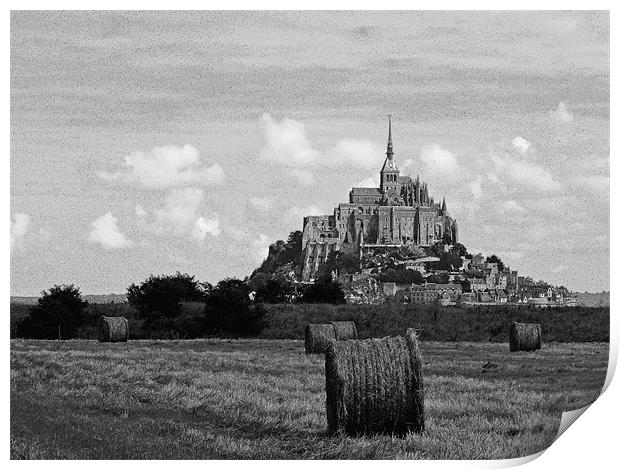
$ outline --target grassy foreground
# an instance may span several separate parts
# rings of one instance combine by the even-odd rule
[[[326,436],[324,356],[305,357],[301,340],[238,340],[134,341],[124,344],[102,344],[88,340],[57,341],[11,340],[11,459],[376,459],[395,458],[434,459],[479,459],[520,457],[548,448],[556,435],[562,411],[579,408],[595,400],[604,384],[608,357],[608,343],[551,343],[534,353],[509,353],[507,344],[422,342],[426,403],[427,429],[424,434],[397,438],[382,436],[356,438]]]

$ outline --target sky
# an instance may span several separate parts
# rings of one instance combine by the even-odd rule
[[[460,240],[473,253],[495,254],[519,273],[581,291],[609,290],[609,13],[601,12],[11,12],[11,151],[10,155],[11,233],[11,295],[36,295],[55,284],[74,283],[85,293],[120,293],[151,275],[186,272],[212,284],[227,276],[247,277],[265,258],[269,244],[302,227],[304,215],[331,214],[338,203],[347,201],[351,186],[375,186],[385,154],[388,114],[392,114],[395,160],[402,174],[420,175],[437,201],[446,198],[449,213],[458,220]]]

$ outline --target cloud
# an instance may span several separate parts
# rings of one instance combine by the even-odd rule
[[[200,217],[195,221],[194,226],[192,232],[192,238],[202,242],[208,234],[215,237],[219,236],[221,232],[220,227],[219,217],[215,214],[210,218]]]
[[[307,186],[311,186],[314,182],[313,173],[307,170],[294,169],[289,173],[297,179],[300,184]]]
[[[468,182],[468,186],[475,200],[479,200],[483,197],[483,192],[481,184],[482,179],[480,175],[477,175],[477,176],[476,180],[469,183]]]
[[[30,223],[30,215],[23,213],[15,213],[12,220],[10,222],[10,248],[11,254],[14,249],[23,249],[23,244],[25,236],[28,230],[28,227]]]
[[[269,114],[265,113],[261,118],[261,122],[263,127],[266,140],[266,146],[262,149],[260,154],[262,159],[273,161],[287,165],[293,166],[310,164],[319,157],[319,153],[311,147],[309,140],[306,136],[304,124],[302,122],[286,118],[279,123],[275,122]]]
[[[88,237],[88,241],[92,243],[97,243],[108,249],[122,249],[133,245],[133,242],[125,237],[121,232],[117,224],[117,219],[109,212],[99,217],[91,224],[92,230]]]
[[[433,144],[423,147],[419,156],[421,161],[426,167],[429,174],[444,177],[452,177],[456,176],[458,169],[457,158],[453,153],[436,144]]]
[[[268,198],[256,197],[250,197],[249,202],[254,208],[262,211],[267,212],[273,209],[274,205],[273,200]]]
[[[380,183],[379,178],[378,176],[371,176],[357,183],[354,187],[363,187],[376,188],[380,187]]]
[[[251,241],[251,245],[254,250],[255,257],[259,262],[267,258],[269,251],[269,244],[270,246],[269,238],[267,235],[260,233],[257,238],[256,238]]]
[[[124,169],[113,173],[100,172],[99,176],[108,181],[128,183],[137,183],[148,189],[163,189],[198,184],[221,184],[225,178],[225,173],[221,166],[217,164],[207,167],[203,167],[198,151],[192,145],[188,144],[182,147],[172,146],[154,147],[151,151],[147,152],[136,151],[125,157]]]
[[[574,120],[574,116],[568,109],[564,102],[560,102],[555,110],[550,111],[551,116],[557,121],[566,123]]]
[[[502,201],[499,205],[500,209],[500,213],[505,214],[518,214],[522,215],[528,212],[522,205],[513,200],[508,200],[506,201]]]
[[[375,168],[380,166],[384,157],[385,157],[380,146],[366,139],[349,139],[347,138],[340,141],[333,150],[333,154],[336,160],[343,160],[361,167],[368,168]]]
[[[221,232],[221,227],[218,214],[214,213],[207,216],[201,214],[200,206],[204,198],[203,190],[196,188],[179,188],[170,190],[161,206],[157,207],[149,213],[138,204],[135,209],[139,225],[143,229],[158,235],[186,236],[197,241],[204,241],[208,235],[215,237],[219,236]]]
[[[545,192],[558,190],[561,186],[560,183],[554,180],[550,172],[541,166],[534,163],[516,159],[506,155],[504,157],[494,156],[491,157],[495,165],[495,174],[504,178],[512,182],[528,188]],[[497,183],[507,185],[502,180]]]
[[[522,155],[525,155],[531,144],[531,143],[522,137],[521,136],[517,136],[512,140],[512,144],[515,149]]]

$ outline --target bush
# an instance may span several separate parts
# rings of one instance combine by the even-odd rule
[[[295,288],[292,282],[282,279],[268,279],[261,287],[260,285],[256,291],[255,301],[262,303],[269,303],[273,304],[278,303],[291,303],[295,294]]]
[[[178,272],[174,275],[151,276],[139,285],[133,284],[127,289],[127,299],[130,305],[135,308],[148,323],[171,323],[180,313],[182,301],[195,301],[202,300],[210,288],[209,284],[201,284],[192,276]]]
[[[40,339],[68,339],[74,337],[84,318],[84,311],[89,303],[82,300],[80,290],[72,285],[55,285],[47,291],[43,291],[41,296],[38,300],[38,304],[30,309],[29,317],[22,321],[17,332],[18,336]]]
[[[238,279],[229,278],[221,281],[210,291],[206,298],[206,304],[204,310],[204,325],[206,333],[214,335],[230,335],[253,336],[259,334],[263,327],[263,319],[264,313],[260,304],[255,304],[250,297],[251,290],[247,283]]]
[[[302,303],[317,303],[340,304],[345,304],[345,296],[341,285],[336,281],[332,280],[330,276],[326,276],[317,280],[315,283],[308,286],[302,296]]]

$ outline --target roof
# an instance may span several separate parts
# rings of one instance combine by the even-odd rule
[[[357,187],[355,187],[351,189],[351,193],[354,195],[378,195],[380,196],[382,194],[379,188]]]

